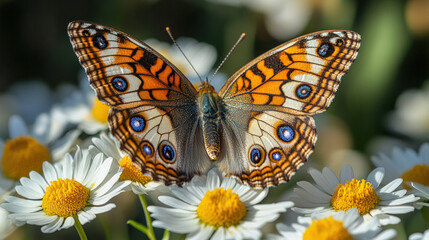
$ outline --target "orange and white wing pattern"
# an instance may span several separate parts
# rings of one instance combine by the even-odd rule
[[[300,37],[277,47],[258,57],[245,66],[231,77],[220,91],[220,95],[227,105],[242,107],[250,104],[252,109],[257,110],[272,109],[278,111],[300,115],[314,114],[324,111],[330,104],[336,93],[341,78],[347,71],[357,56],[360,45],[360,35],[350,31],[322,31]]]
[[[336,93],[341,78],[347,71],[357,56],[360,43],[360,35],[350,31],[322,31],[300,37],[271,50],[252,61],[241,69],[229,79],[219,93],[225,104],[224,135],[230,136],[231,141],[225,141],[225,145],[240,145],[243,150],[230,153],[227,157],[234,162],[222,161],[219,167],[229,175],[235,176],[252,186],[260,188],[275,185],[289,180],[301,165],[306,162],[313,149],[317,138],[314,121],[311,115],[322,112],[329,106]]]
[[[183,100],[193,101],[197,91],[180,71],[160,54],[145,44],[120,31],[104,26],[92,23],[78,21],[69,23],[68,32],[75,52],[78,57],[80,62],[85,69],[90,81],[91,86],[95,89],[100,100],[111,106],[121,108],[127,108],[150,104],[153,105],[165,105],[178,104],[177,99],[181,105]]]
[[[191,135],[197,131],[198,116],[196,109],[196,90],[181,72],[161,55],[145,44],[120,31],[104,26],[88,22],[76,21],[69,24],[68,31],[74,50],[86,72],[89,78],[91,86],[95,89],[99,99],[111,107],[108,120],[113,135],[119,140],[121,149],[125,151],[143,172],[150,175],[154,180],[158,180],[168,184],[181,184],[195,174],[201,174],[205,159],[195,157],[199,152],[194,150],[191,146],[198,145],[201,137]],[[187,162],[191,159],[197,159],[195,163]]]

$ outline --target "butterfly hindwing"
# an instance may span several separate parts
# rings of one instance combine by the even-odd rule
[[[242,121],[247,111],[237,111],[233,114],[241,115],[241,120],[231,115],[224,125],[225,135],[228,139],[233,139],[232,142],[225,141],[225,145],[231,145],[238,146],[239,151],[232,151],[227,157],[230,161],[220,161],[218,166],[221,170],[229,175],[235,176],[251,186],[257,188],[263,188],[270,186],[277,185],[282,182],[287,182],[302,164],[306,162],[308,157],[313,150],[316,139],[316,131],[314,121],[311,116],[297,116],[274,111],[252,112],[249,121]]]
[[[341,77],[345,74],[356,57],[360,44],[360,36],[356,33],[349,31],[324,31],[311,34],[295,39],[267,52],[249,63],[232,76],[223,87],[219,93],[227,105],[233,107],[241,107],[246,106],[255,110],[271,109],[297,115],[305,115],[319,113],[325,110],[330,104],[340,83]]]
[[[113,135],[119,140],[121,147],[130,157],[143,173],[148,174],[156,181],[161,181],[167,184],[175,184],[180,185],[184,182],[190,180],[191,176],[202,173],[209,161],[203,157],[198,156],[204,154],[201,142],[201,138],[188,137],[198,135],[197,120],[195,114],[183,107],[165,107],[142,106],[134,108],[121,110],[112,109],[109,114],[109,123]],[[185,162],[190,159],[196,159],[192,162]]]

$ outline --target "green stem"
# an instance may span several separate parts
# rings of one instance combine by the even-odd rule
[[[169,230],[166,229],[164,232],[164,234],[162,240],[169,240],[170,238],[170,234]]]
[[[156,240],[153,227],[152,226],[152,221],[149,213],[147,209],[147,202],[144,195],[142,194],[140,194],[139,197],[141,203],[144,211],[147,227],[148,233],[147,235],[150,240]]]
[[[428,207],[423,207],[421,211],[424,218],[426,222],[427,228],[429,228],[429,211]]]
[[[111,240],[112,238],[110,230],[108,221],[105,214],[101,214],[99,217],[100,220],[105,234],[105,239],[107,240]]]
[[[129,220],[128,222],[127,220],[127,224],[131,225],[132,226],[138,230],[142,232],[147,235],[149,235],[147,228],[147,227],[133,220]]]
[[[76,214],[75,216],[74,214],[73,218],[75,222],[74,225],[79,235],[81,240],[87,240],[87,237],[81,224]]]

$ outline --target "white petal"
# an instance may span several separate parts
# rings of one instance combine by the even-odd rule
[[[198,218],[195,212],[190,211],[181,209],[168,208],[153,206],[149,206],[147,211],[151,212],[151,216],[158,218],[156,219],[162,220],[166,218],[178,219],[185,220],[194,220]]]
[[[22,196],[29,199],[42,199],[44,194],[39,192],[37,192],[33,190],[30,188],[20,185],[19,185],[15,187],[16,192]]]
[[[418,198],[411,194],[401,198],[399,198],[392,200],[384,201],[380,201],[379,205],[384,205],[393,206],[400,205],[408,203],[411,203],[416,201],[420,198]]]
[[[57,221],[55,221],[49,224],[42,227],[41,230],[44,233],[51,233],[56,231],[60,229],[60,228],[63,223],[64,219],[62,218],[57,218]]]
[[[64,222],[61,228],[61,229],[65,229],[69,228],[73,226],[75,222],[73,218],[74,217],[67,217]]]
[[[28,207],[22,206],[12,203],[3,203],[1,207],[7,210],[12,213],[23,213],[25,214],[37,212],[41,210],[42,209],[41,206],[36,206]]]
[[[83,210],[86,212],[88,212],[94,214],[99,214],[110,211],[112,209],[116,207],[116,205],[112,203],[110,203],[103,206],[97,206],[87,207]]]
[[[174,208],[183,209],[187,210],[194,211],[197,209],[197,206],[190,205],[182,201],[172,197],[168,196],[159,196],[159,198],[158,199],[163,203]]]
[[[92,185],[93,187],[91,188],[96,188],[96,186],[92,184],[95,184],[95,180],[96,181],[98,180],[96,178],[99,176],[96,174],[101,165],[103,161],[103,154],[102,153],[98,154],[93,158],[91,159],[88,154],[86,159],[90,161],[90,165],[85,175],[83,177],[85,178],[82,180],[82,184],[86,186]]]
[[[50,184],[51,181],[57,181],[58,179],[57,173],[55,169],[50,163],[45,161],[46,162],[43,162],[42,166],[44,177],[49,184]]]
[[[94,180],[96,181],[91,184],[93,189],[97,188],[105,179],[106,177],[109,173],[109,171],[112,165],[113,160],[110,156],[109,158],[105,159],[100,166],[95,172],[94,175]],[[98,155],[93,159],[95,159],[98,157],[102,157],[101,153],[100,155]]]
[[[49,185],[43,177],[38,173],[34,171],[31,171],[29,174],[30,179],[31,179],[39,185],[40,185],[44,192],[46,189]]]
[[[397,224],[401,222],[400,218],[392,215],[383,214],[379,214],[373,217],[379,218],[378,219],[381,226],[393,224]]]
[[[347,164],[346,164],[342,166],[340,173],[340,182],[341,184],[345,184],[348,180],[349,181],[354,178],[354,175],[353,170],[351,166]]]
[[[9,135],[10,139],[12,139],[21,136],[28,136],[29,134],[28,128],[27,127],[23,119],[20,117],[16,115],[14,115],[9,118]]]
[[[59,159],[61,159],[64,154],[68,152],[75,143],[75,141],[81,133],[81,131],[76,129],[70,131],[63,137],[55,141],[52,147],[52,155],[54,160]]]
[[[213,191],[214,189],[219,187],[221,183],[221,178],[220,174],[217,169],[211,169],[207,174],[207,186],[208,190]]]
[[[109,180],[101,185],[100,186],[98,189],[94,190],[94,194],[99,197],[102,196],[108,192],[118,181],[121,174],[120,172],[115,174],[109,179]],[[124,181],[120,183],[122,187],[122,188],[130,184],[130,181]],[[119,188],[118,190],[120,190]]]
[[[393,191],[399,187],[402,183],[402,179],[400,178],[398,178],[394,180],[382,187],[379,191],[380,192],[386,192],[388,193]]]
[[[314,196],[310,199],[312,200],[316,200],[318,202],[323,202],[330,201],[332,197],[324,192],[323,192],[312,184],[308,182],[304,181],[301,181],[297,183],[297,185],[303,188],[308,194]]]
[[[339,184],[340,183],[339,180],[335,174],[330,168],[326,167],[324,167],[322,171],[322,175],[323,175],[330,186],[334,186],[336,188]]]
[[[253,205],[254,205],[260,202],[268,195],[269,190],[270,189],[266,188],[264,189],[258,193],[257,191],[260,191],[258,190],[256,191],[257,195],[253,199],[248,202],[248,204]]]
[[[212,239],[221,240],[225,239],[225,229],[223,227],[219,227],[215,232],[212,237]]]
[[[199,231],[196,231],[191,233],[186,236],[186,239],[193,240],[207,239],[210,237],[214,230],[214,228],[210,226],[206,226],[202,225],[199,229]]]
[[[377,189],[378,187],[381,183],[384,177],[385,168],[379,167],[375,169],[368,175],[367,180],[367,181],[371,183],[374,189]]]
[[[379,207],[380,210],[385,213],[392,214],[402,214],[414,211],[414,207],[412,206],[385,206],[383,207]]]
[[[43,113],[38,116],[37,117],[35,121],[31,132],[31,136],[35,137],[40,144],[47,145],[48,143],[48,139],[50,131],[50,119],[48,114],[44,113]]]
[[[197,197],[194,193],[194,192],[186,190],[183,188],[173,188],[172,191],[174,195],[187,203],[191,205],[197,205],[200,203],[201,199]]]
[[[39,196],[43,196],[44,194],[44,189],[36,182],[26,177],[22,177],[20,180],[20,182],[25,188],[29,188],[33,191],[37,192],[38,197]]]
[[[330,194],[332,194],[335,192],[336,188],[336,186],[333,186],[328,183],[325,178],[320,171],[316,170],[317,169],[310,168],[308,172],[312,177],[317,185],[318,185],[326,192]]]
[[[162,221],[158,221],[156,220],[152,223],[154,227],[162,228],[163,229],[167,229],[173,232],[180,233],[188,233],[193,232],[198,230],[201,226],[198,220],[188,221],[181,221],[179,220],[175,222],[168,220],[170,219],[165,219]]]
[[[94,199],[92,203],[95,205],[100,205],[104,204],[114,197],[118,195],[123,192],[124,192],[124,188],[129,185],[130,181],[123,181],[125,182],[120,182],[114,185],[114,187],[107,193],[105,195],[99,196],[94,197]]]
[[[33,200],[25,199],[8,195],[6,195],[5,197],[4,195],[4,200],[5,200],[11,203],[12,204],[25,207],[34,207],[41,206],[42,202],[42,200]]]
[[[83,225],[87,223],[96,218],[96,215],[90,212],[82,211],[77,214],[78,216],[78,218],[79,222]]]
[[[38,225],[45,225],[53,222],[57,220],[58,218],[58,216],[49,216],[44,212],[40,211],[38,212],[33,213],[29,214],[25,214],[28,215],[24,218],[28,219],[25,221],[29,224]]]

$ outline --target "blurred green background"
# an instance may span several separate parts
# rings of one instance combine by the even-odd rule
[[[142,40],[152,38],[171,43],[164,27],[169,26],[176,38],[186,36],[214,46],[217,51],[216,67],[230,49],[241,33],[245,32],[246,36],[222,68],[222,72],[229,76],[257,56],[295,37],[316,31],[331,29],[344,29],[356,31],[362,35],[361,49],[358,58],[344,77],[333,104],[327,112],[315,117],[319,136],[315,152],[310,158],[312,166],[319,168],[326,166],[338,169],[345,163],[353,164],[354,169],[363,176],[372,168],[368,156],[384,150],[389,154],[392,145],[418,147],[421,143],[429,140],[429,118],[419,137],[401,130],[401,123],[389,124],[389,118],[397,109],[397,100],[402,93],[410,89],[424,89],[424,83],[429,81],[429,0],[381,0],[377,1],[337,0],[223,0],[133,0],[123,1],[109,0],[84,1],[0,0],[0,136],[7,139],[7,122],[10,115],[21,114],[28,123],[32,123],[38,113],[49,110],[51,106],[63,98],[56,90],[63,84],[77,85],[82,68],[73,52],[66,29],[69,22],[75,20],[86,20],[113,27]],[[37,227],[31,227],[36,235],[21,232],[14,234],[27,239],[64,237],[74,240],[77,236],[73,229],[50,235],[42,235]],[[42,92],[27,99],[19,89],[43,84]],[[124,216],[125,220],[136,216],[126,214],[136,212],[124,207],[115,209],[111,214]],[[410,112],[429,111],[429,101]],[[118,232],[127,233],[125,221],[118,223],[123,229]],[[102,221],[97,219],[94,224],[96,231],[102,231],[99,226]],[[130,232],[131,236],[144,237],[140,234]],[[285,183],[278,191],[288,188]]]

